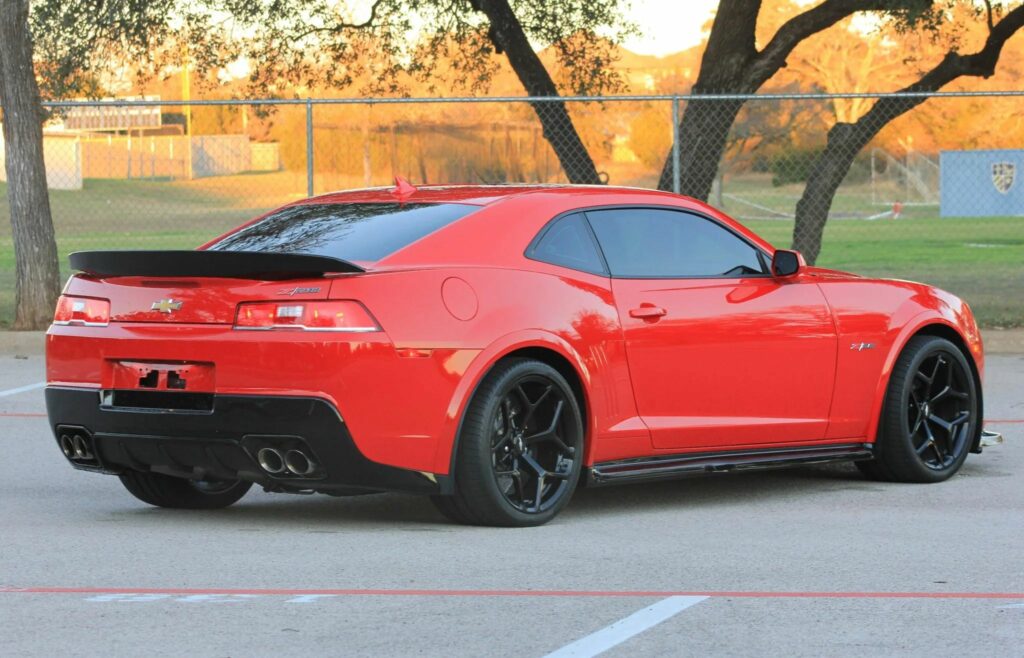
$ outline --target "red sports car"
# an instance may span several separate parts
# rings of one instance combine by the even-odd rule
[[[390,489],[431,495],[443,514],[462,523],[513,526],[544,524],[565,507],[576,488],[704,473],[853,459],[871,479],[935,483],[954,475],[969,454],[997,436],[983,436],[982,343],[971,311],[961,299],[925,284],[873,279],[807,266],[796,252],[776,249],[732,219],[703,203],[663,192],[606,187],[508,186],[413,187],[401,181],[397,187],[326,194],[277,209],[193,251],[79,252],[47,337],[47,414],[61,450],[75,468],[117,475],[132,495],[163,507],[220,508],[236,502],[255,482],[270,491],[349,495]]]

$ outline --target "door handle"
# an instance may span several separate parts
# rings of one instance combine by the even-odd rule
[[[666,315],[667,311],[663,308],[648,304],[644,304],[639,307],[632,309],[629,312],[630,317],[647,320],[654,320]]]

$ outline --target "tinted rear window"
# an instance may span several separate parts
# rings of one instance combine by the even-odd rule
[[[215,243],[208,249],[226,251],[286,252],[327,256],[352,261],[377,261],[480,208],[465,204],[387,203],[357,203],[352,204],[307,204],[285,208]]]

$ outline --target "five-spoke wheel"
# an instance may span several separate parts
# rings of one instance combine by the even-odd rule
[[[460,522],[486,525],[517,526],[539,525],[549,520],[567,503],[578,481],[582,457],[584,430],[578,402],[571,387],[559,372],[545,363],[524,359],[509,359],[500,363],[484,380],[470,404],[460,433],[455,472],[456,492],[454,496],[435,497],[435,503],[445,515]]]
[[[875,461],[861,463],[861,468],[867,475],[880,479],[911,482],[934,482],[946,479],[958,470],[966,458],[977,430],[978,403],[975,379],[965,356],[954,344],[942,338],[931,336],[918,336],[911,339],[899,357],[892,373],[880,422]]]
[[[569,477],[575,471],[576,447],[566,443],[565,411],[568,403],[565,392],[561,391],[554,382],[541,375],[527,375],[515,383],[512,389],[504,395],[494,415],[492,434],[492,467],[499,489],[510,505],[525,513],[535,513],[545,510],[558,501],[563,494]]]

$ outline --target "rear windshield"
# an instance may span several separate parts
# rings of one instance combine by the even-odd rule
[[[230,251],[287,252],[326,256],[351,261],[378,261],[419,239],[477,210],[478,206],[462,204],[398,203],[355,203],[351,204],[305,204],[284,208],[226,237],[210,246],[209,250]]]

